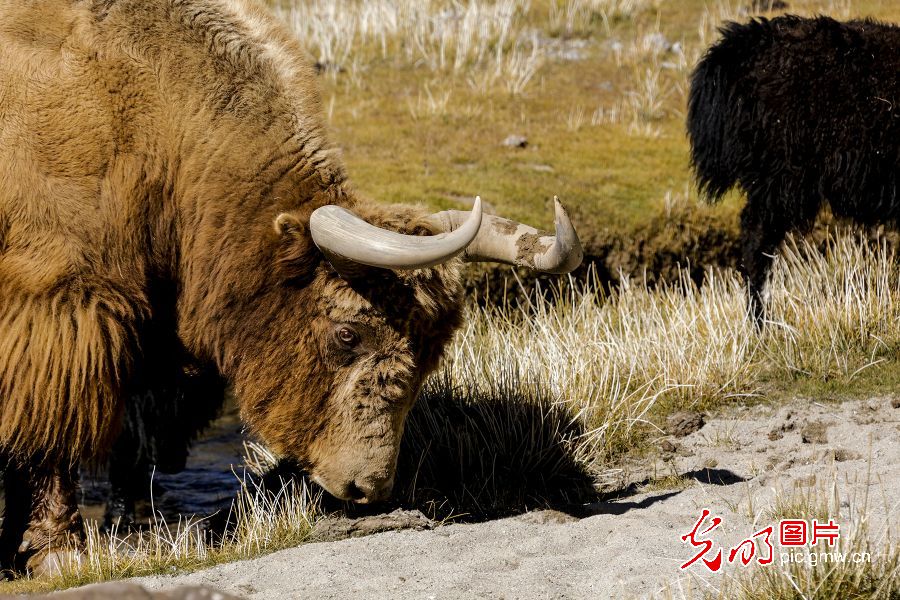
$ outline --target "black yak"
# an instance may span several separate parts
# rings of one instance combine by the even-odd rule
[[[710,48],[692,75],[687,123],[692,162],[701,192],[713,202],[737,184],[748,196],[741,217],[742,266],[749,288],[749,311],[759,325],[764,318],[763,290],[773,254],[788,231],[808,228],[826,201],[834,214],[865,224],[897,222],[900,212],[898,193],[898,166],[900,162],[900,27],[867,19],[839,22],[827,17],[805,18],[785,16],[769,20],[760,17],[745,24],[729,23],[721,30],[722,38]]]

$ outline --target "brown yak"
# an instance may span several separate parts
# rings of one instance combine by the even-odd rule
[[[391,489],[404,420],[424,379],[433,368],[461,320],[460,260],[491,260],[562,273],[579,265],[582,250],[569,220],[557,202],[555,237],[497,217],[483,216],[478,201],[470,213],[446,212],[431,216],[417,208],[384,206],[360,199],[349,185],[337,152],[326,136],[315,75],[298,41],[262,7],[248,0],[0,0],[0,450],[5,458],[6,513],[0,543],[5,568],[46,567],[56,547],[83,534],[75,500],[78,464],[95,464],[114,444],[126,400],[143,382],[168,381],[180,362],[211,369],[234,387],[246,425],[279,455],[294,458],[335,497],[365,502],[382,500]]]

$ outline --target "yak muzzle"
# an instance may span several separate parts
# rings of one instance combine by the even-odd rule
[[[341,500],[352,501],[359,504],[369,504],[384,501],[390,497],[394,483],[393,475],[387,478],[368,476],[364,476],[345,481],[334,481],[320,475],[314,474],[310,477],[331,495]]]

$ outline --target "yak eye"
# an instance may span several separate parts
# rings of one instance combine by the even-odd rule
[[[346,326],[341,326],[337,331],[337,338],[342,344],[348,347],[354,347],[359,344],[360,339],[358,333],[351,328]]]

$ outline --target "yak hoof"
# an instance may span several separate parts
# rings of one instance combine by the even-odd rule
[[[27,571],[34,577],[51,577],[61,575],[64,570],[68,570],[80,563],[81,554],[79,551],[71,549],[54,549],[38,552],[29,557],[26,564]]]
[[[18,549],[15,561],[19,572],[23,571],[33,577],[47,577],[58,576],[80,563],[84,537],[80,519],[73,519],[71,531],[58,532],[52,535],[38,529],[31,529],[25,532],[23,540]]]

